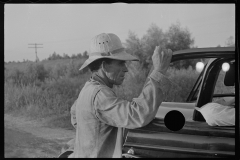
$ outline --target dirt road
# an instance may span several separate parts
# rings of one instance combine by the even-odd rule
[[[69,130],[58,128],[49,128],[44,126],[44,122],[30,121],[23,117],[16,117],[9,115],[4,114],[4,119],[4,157],[7,158],[50,158],[57,157],[60,153],[61,149],[66,142],[73,138],[75,133],[73,130]]]

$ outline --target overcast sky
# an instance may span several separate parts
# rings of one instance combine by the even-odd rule
[[[129,30],[135,32],[140,39],[146,32],[149,27],[153,23],[160,27],[164,32],[168,29],[170,25],[180,22],[182,28],[188,28],[192,36],[195,40],[194,46],[201,47],[215,47],[219,45],[224,46],[227,39],[231,36],[235,37],[235,4],[146,4],[127,4],[118,3],[114,4],[5,4],[4,31],[4,54],[6,62],[11,61],[35,60],[35,49],[29,47],[28,43],[35,43],[42,44],[43,48],[37,50],[38,56],[40,60],[47,58],[54,52],[61,55],[64,53],[69,55],[81,53],[88,51],[91,38],[100,33],[116,33],[124,43],[128,35]]]

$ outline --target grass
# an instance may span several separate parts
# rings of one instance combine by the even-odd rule
[[[176,84],[178,88],[175,87],[170,89],[167,99],[164,101],[173,102],[185,102],[189,94],[197,79],[199,75],[199,73],[192,69],[192,67],[187,68],[189,69],[182,69],[178,70],[170,68],[168,71],[169,77],[170,80]]]
[[[86,60],[84,59],[59,59],[55,60],[44,60],[37,63],[42,64],[47,68],[54,68],[59,66],[63,66],[68,64],[70,63],[74,63],[75,65],[82,64]],[[18,70],[22,71],[26,70],[29,66],[29,65],[34,64],[37,62],[27,61],[25,62],[14,62],[5,64],[5,68],[8,70],[20,69]]]
[[[90,72],[79,72],[79,69],[84,60],[72,60],[61,59],[63,60],[44,61],[40,63],[21,63],[17,65],[13,63],[8,64],[5,71],[4,98],[4,113],[14,113],[17,115],[21,115],[35,119],[41,119],[43,118],[48,119],[48,126],[53,127],[60,127],[69,129],[73,129],[70,120],[70,109],[75,100],[77,99],[78,95],[85,83],[90,78]],[[168,96],[163,100],[170,102],[183,102],[185,101],[199,74],[191,68],[178,70],[170,68],[167,73],[168,76],[172,82],[176,83],[179,89],[175,88],[171,89]],[[138,63],[131,63],[129,66],[129,71],[122,85],[114,88],[115,91],[118,96],[130,101],[139,95],[145,82],[147,70],[139,70],[139,66]],[[219,90],[221,90],[221,86],[219,86]],[[13,64],[13,66],[9,65]]]
[[[49,119],[49,126],[57,126],[65,128],[71,123],[66,120],[70,118],[70,108],[73,103],[76,99],[80,91],[84,84],[90,76],[89,72],[83,73],[79,72],[79,67],[83,62],[85,60],[79,60],[75,59],[73,60],[64,59],[60,60],[44,61],[37,63],[28,62],[20,63],[11,63],[5,64],[5,68],[4,99],[4,113],[12,113],[16,115],[20,115],[25,116],[30,118],[39,119],[43,118],[54,117]]]

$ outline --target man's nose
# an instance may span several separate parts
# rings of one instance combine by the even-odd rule
[[[126,64],[124,64],[123,71],[124,72],[128,72],[128,68],[127,68]]]

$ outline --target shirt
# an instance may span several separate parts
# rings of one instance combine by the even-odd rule
[[[103,157],[108,158],[121,157],[122,151],[122,139],[123,137],[122,128],[132,129],[142,127],[151,122],[155,117],[159,107],[165,96],[166,96],[172,85],[169,79],[164,75],[154,70],[147,79],[142,91],[138,98],[133,98],[131,102],[123,99],[119,98],[109,86],[106,81],[105,77],[101,77],[97,74],[93,74],[89,81],[85,84],[80,93],[76,103],[76,117],[77,123],[76,130],[76,134],[73,157],[78,158],[78,157],[85,158],[98,158]]]

